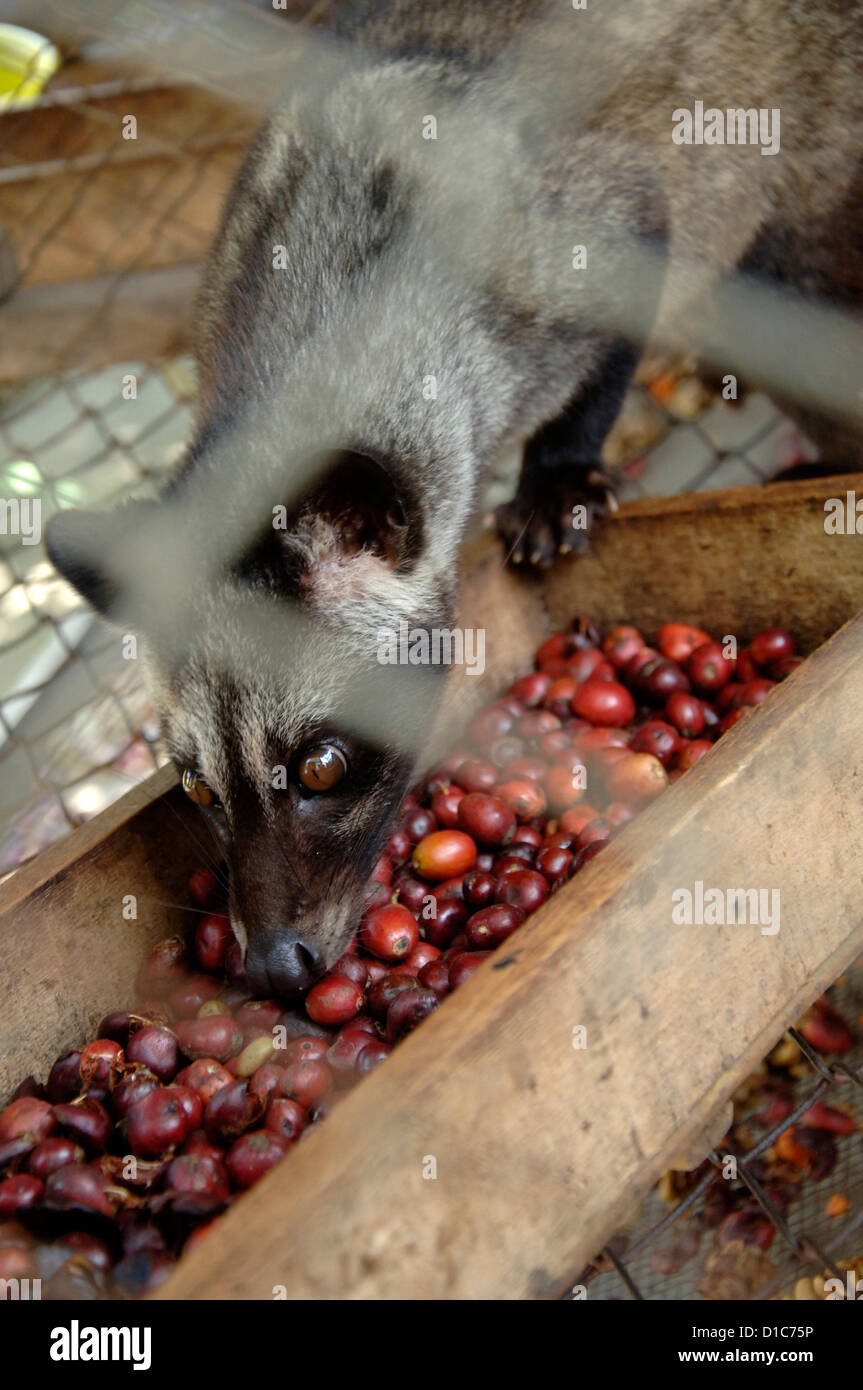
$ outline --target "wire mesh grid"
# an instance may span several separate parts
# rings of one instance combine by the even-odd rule
[[[92,81],[87,59],[58,74],[60,85],[24,112],[6,112],[0,120],[0,180],[5,192],[2,228],[7,348],[0,397],[3,496],[38,501],[43,524],[56,508],[73,505],[103,505],[154,491],[165,472],[180,456],[191,425],[195,366],[187,356],[121,362],[100,349],[99,338],[125,288],[138,277],[150,277],[166,264],[180,267],[184,285],[192,284],[225,188],[252,126],[200,94],[174,96],[163,110],[166,88],[158,77]],[[153,717],[133,664],[123,662],[119,639],[89,615],[73,591],[53,573],[41,547],[4,534],[0,539],[0,873],[6,872],[117,797],[160,763]],[[123,115],[134,111],[148,132],[132,161],[120,137]],[[163,327],[168,339],[185,339],[188,292]],[[31,305],[44,285],[60,299],[61,312],[47,318]],[[29,361],[38,360],[39,376],[21,379]],[[17,331],[40,336],[9,347]],[[131,346],[136,343],[135,324],[120,337]],[[206,194],[206,215],[196,209],[202,188]],[[72,316],[61,313],[72,288]]]
[[[148,71],[115,77],[84,48],[63,66],[38,99],[0,114],[0,182],[5,194],[0,229],[0,293],[7,330],[0,356],[0,496],[39,500],[43,523],[55,509],[73,505],[109,505],[131,495],[150,495],[182,454],[192,426],[196,378],[188,331],[199,262],[216,224],[220,202],[253,128],[245,108],[160,75],[158,51],[149,54]],[[74,592],[54,574],[41,546],[4,533],[0,537],[0,876],[101,809],[160,764],[158,733],[135,663],[123,662],[120,638],[88,613]],[[725,400],[699,377],[694,360],[648,351],[604,451],[623,498],[764,482],[783,468],[814,456],[811,446],[762,394]],[[750,1296],[780,1296],[802,1274],[842,1276],[863,1227],[863,1200],[835,1234],[812,1236],[812,1202],[804,1195],[788,1214],[763,1179],[764,1154],[812,1105],[842,1086],[860,1091],[863,1073],[860,1063],[826,1063],[796,1031],[791,1037],[811,1067],[814,1083],[781,1121],[737,1157],[737,1191],[745,1190],[788,1253],[772,1263],[757,1242],[738,1241],[737,1258],[749,1259]],[[661,1197],[652,1192],[628,1232],[612,1241],[576,1283],[588,1285],[592,1297],[672,1298],[709,1296],[690,1273],[705,1230],[685,1256],[661,1250],[665,1238],[681,1230],[714,1191],[726,1152],[715,1149],[680,1201],[657,1220]],[[839,1172],[846,1188],[863,1189],[863,1140],[844,1144]],[[488,509],[512,492],[518,459],[502,459],[486,490]],[[134,113],[142,139],[124,142],[122,122]],[[857,1003],[863,1002],[861,971],[857,971]]]
[[[693,1173],[669,1173],[638,1208],[630,1224],[615,1235],[588,1268],[580,1273],[568,1295],[613,1300],[812,1299],[848,1296],[850,1268],[852,1291],[863,1279],[863,1054],[860,1037],[842,1058],[818,1052],[796,1027],[791,1027],[762,1069],[737,1096],[734,1123],[725,1138]],[[863,961],[859,961],[830,989],[830,1005],[844,1018],[863,1019]],[[784,1115],[770,1123],[771,1082],[790,1080],[778,1063],[783,1057],[792,1059],[791,1084],[783,1085]],[[824,1137],[830,1132],[806,1127],[834,1122],[846,1133]],[[843,1294],[825,1281],[838,1278]],[[804,1150],[814,1140],[818,1152]]]

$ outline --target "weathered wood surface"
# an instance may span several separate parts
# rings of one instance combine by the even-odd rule
[[[0,309],[0,382],[46,377],[57,371],[81,371],[114,364],[119,382],[124,364],[142,362],[149,364],[191,351],[194,307],[200,276],[200,266],[185,265],[140,271],[121,277],[107,276],[61,284],[27,286],[14,292]]]
[[[111,1008],[129,1007],[138,963],[151,945],[161,937],[183,929],[190,921],[186,880],[190,864],[200,863],[208,851],[206,832],[196,811],[176,787],[176,773],[165,767],[98,816],[45,851],[0,886],[0,947],[3,961],[0,984],[0,1099],[28,1072],[41,1073],[61,1051],[91,1036],[100,1018]],[[123,898],[130,893],[138,896],[137,920],[123,917]]]
[[[617,517],[602,527],[586,556],[558,561],[543,587],[551,625],[566,624],[576,609],[594,615],[602,624],[626,621],[641,625],[650,638],[671,618],[708,626],[713,633],[736,633],[746,641],[763,625],[788,625],[808,652],[863,607],[863,543],[858,535],[834,535],[825,531],[825,498],[844,498],[848,490],[863,500],[863,475],[647,499],[624,504]]]

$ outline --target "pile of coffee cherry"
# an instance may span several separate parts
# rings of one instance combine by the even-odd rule
[[[57,1058],[44,1084],[28,1076],[0,1115],[0,1278],[42,1278],[42,1297],[132,1297],[151,1291],[166,1278],[179,1255],[202,1240],[219,1213],[274,1166],[421,1022],[653,798],[708,753],[721,734],[759,705],[800,662],[791,635],[776,627],[759,632],[744,650],[684,622],[663,626],[653,648],[634,626],[615,626],[603,638],[591,620],[581,617],[538,647],[534,668],[475,716],[465,746],[443,759],[405,799],[396,827],[371,877],[360,927],[340,960],[306,994],[303,1018],[273,999],[252,999],[244,981],[241,949],[232,932],[221,881],[207,869],[192,875],[189,891],[201,915],[192,943],[177,937],[160,942],[139,973],[135,1008],[103,1018],[94,1040]]]

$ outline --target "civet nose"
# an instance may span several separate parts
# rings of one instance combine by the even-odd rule
[[[246,953],[245,970],[248,983],[256,995],[292,998],[306,991],[321,972],[321,962],[318,953],[288,928],[273,933],[264,944],[250,942]]]

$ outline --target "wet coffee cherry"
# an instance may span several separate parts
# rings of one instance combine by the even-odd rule
[[[496,878],[492,873],[475,870],[466,875],[464,883],[464,900],[472,910],[476,910],[489,905],[493,902],[496,888]]]
[[[508,733],[515,721],[512,712],[500,703],[495,703],[479,711],[470,724],[470,738],[480,748],[486,747]]]
[[[783,680],[803,663],[803,658],[799,656],[789,656],[772,663],[765,670],[765,674],[771,679],[778,682]]]
[[[361,1077],[376,1069],[391,1053],[393,1047],[382,1041],[370,1041],[362,1048],[357,1057],[356,1064],[356,1075]]]
[[[690,688],[690,680],[683,668],[675,662],[664,658],[650,662],[640,669],[635,684],[637,690],[652,704],[664,704],[671,695],[677,692],[688,692]]]
[[[54,1136],[44,1140],[31,1151],[27,1160],[27,1171],[43,1181],[54,1171],[71,1163],[82,1163],[85,1159],[84,1149],[71,1138]]]
[[[124,1061],[124,1051],[120,1044],[111,1039],[100,1037],[84,1047],[80,1053],[79,1072],[82,1090],[108,1088],[112,1066]]]
[[[132,1153],[140,1159],[157,1159],[171,1152],[180,1145],[194,1126],[189,1121],[183,1098],[175,1087],[167,1087],[149,1093],[132,1105],[126,1118],[127,1135]]]
[[[451,786],[435,795],[432,800],[432,809],[439,827],[445,829],[452,829],[457,827],[459,823],[459,805],[466,794],[461,787]],[[409,847],[405,857],[411,852]]]
[[[449,966],[449,974],[450,986],[453,991],[473,975],[487,957],[484,951],[478,952],[462,951],[454,957]]]
[[[691,694],[678,690],[667,699],[665,711],[668,722],[682,735],[687,738],[697,738],[705,728],[705,712],[703,702]],[[649,749],[641,751],[655,751]]]
[[[390,1043],[396,1042],[414,1029],[426,1017],[437,1008],[439,1001],[434,991],[419,985],[413,990],[402,993],[393,1000],[388,1009],[386,1023],[386,1040]]]
[[[325,1057],[329,1044],[329,1035],[321,1036],[302,1035],[290,1040],[282,1051],[277,1054],[276,1060],[287,1066],[296,1062],[319,1061]]]
[[[616,671],[622,670],[627,664],[645,645],[643,636],[637,628],[624,624],[615,626],[609,631],[602,643],[602,653]]]
[[[199,1058],[212,1058],[223,1063],[240,1052],[244,1041],[242,1029],[231,1016],[214,1015],[205,1018],[182,1021],[177,1024],[175,1031],[181,1052],[191,1060]]]
[[[354,1017],[360,1006],[363,994],[362,987],[344,975],[329,975],[315,984],[306,997],[306,1011],[313,1021],[327,1025],[339,1025]],[[386,907],[377,911],[387,911]]]
[[[680,770],[687,770],[693,766],[712,749],[713,745],[709,739],[694,739],[684,745],[678,757],[677,765]]]
[[[631,740],[630,747],[635,753],[652,753],[662,764],[665,768],[672,766],[680,746],[680,736],[674,726],[658,720],[649,720],[638,729]]]
[[[553,813],[565,811],[584,797],[587,777],[585,767],[578,762],[574,768],[559,765],[550,767],[544,780],[544,787],[550,807]],[[579,756],[575,754],[576,761]]]
[[[517,699],[528,708],[533,708],[541,704],[546,693],[551,683],[551,677],[541,671],[535,671],[516,680],[510,688],[510,694]]]
[[[733,659],[726,656],[723,646],[718,642],[710,641],[695,649],[689,658],[686,669],[697,691],[707,695],[715,695],[732,679],[735,669],[735,663]]]
[[[0,1112],[0,1146],[12,1141],[23,1139],[27,1140],[27,1148],[32,1148],[53,1133],[57,1124],[56,1115],[48,1101],[27,1097],[13,1101]]]
[[[529,821],[544,814],[547,804],[546,797],[543,789],[527,778],[518,778],[506,782],[497,786],[495,790],[497,795],[511,807],[520,821]]]
[[[197,962],[202,970],[215,973],[222,969],[227,951],[235,938],[228,915],[219,913],[205,917],[196,928],[194,949]]]
[[[306,1109],[311,1109],[332,1090],[333,1080],[331,1071],[324,1060],[294,1061],[284,1068],[281,1089],[282,1096],[296,1101]]]
[[[75,1101],[63,1103],[54,1107],[54,1117],[63,1133],[85,1149],[88,1154],[100,1154],[107,1148],[113,1127],[111,1119],[105,1107],[91,1096],[85,1095]]]
[[[590,805],[582,803],[566,811],[561,817],[559,822],[561,830],[576,836],[583,828],[587,824],[599,815],[598,809]]]
[[[617,762],[607,775],[606,788],[610,799],[636,804],[650,800],[668,785],[668,774],[659,759],[649,752],[634,752]]]
[[[744,683],[739,692],[735,705],[753,707],[763,702],[775,687],[775,682],[765,678],[756,678]]]
[[[673,622],[661,627],[658,636],[658,646],[664,657],[679,664],[683,665],[697,648],[710,641],[710,635],[699,628],[689,624]]]
[[[430,962],[420,970],[417,979],[419,984],[426,988],[432,989],[439,999],[443,997],[450,992],[449,977],[449,962],[444,955]]]
[[[199,907],[209,910],[215,909],[224,900],[224,891],[217,877],[209,870],[195,871],[190,877],[188,883],[190,895]]]
[[[437,901],[435,914],[421,919],[427,943],[441,950],[446,949],[454,937],[462,928],[468,917],[470,908],[464,901],[453,898],[443,898]],[[496,879],[492,881],[496,884]]]
[[[283,1068],[274,1062],[266,1062],[254,1071],[249,1078],[248,1083],[250,1092],[259,1096],[266,1101],[274,1092],[278,1093],[281,1088],[283,1076]]]
[[[399,905],[404,906],[411,913],[419,913],[429,893],[429,885],[410,873],[401,871],[394,882]],[[375,904],[379,906],[384,904]]]
[[[419,842],[414,851],[412,862],[417,873],[423,878],[431,882],[441,881],[466,872],[473,866],[477,856],[477,846],[470,836],[459,830],[445,830],[432,833]]]
[[[489,792],[494,785],[497,777],[496,766],[490,761],[486,760],[468,759],[459,768],[454,779],[462,790],[466,793]]]
[[[32,1174],[19,1173],[0,1179],[0,1217],[14,1216],[36,1205],[42,1196],[44,1189],[43,1179]]]
[[[43,1201],[45,1207],[64,1211],[77,1210],[96,1213],[110,1218],[114,1213],[114,1202],[106,1191],[106,1179],[90,1165],[70,1164],[52,1173],[45,1183]]]
[[[269,1103],[265,1115],[264,1128],[277,1135],[288,1144],[295,1142],[310,1122],[307,1109],[294,1100],[274,1096]]]
[[[432,943],[427,941],[420,941],[403,963],[419,970],[430,961],[438,958],[442,951]]]
[[[266,1128],[239,1137],[230,1148],[226,1161],[227,1170],[234,1185],[243,1191],[251,1187],[284,1157],[289,1143],[281,1136]]]
[[[776,628],[762,629],[752,640],[749,649],[752,658],[758,666],[765,667],[774,662],[791,657],[795,654],[795,645],[793,637],[784,629]]]
[[[502,903],[479,910],[469,920],[465,929],[465,933],[469,947],[473,950],[488,950],[497,946],[521,926],[527,914],[522,908],[508,903]]]
[[[580,686],[573,700],[573,709],[576,714],[594,724],[603,725],[623,725],[628,723],[635,717],[635,702],[629,690],[617,681],[604,681],[591,678]]]
[[[388,858],[395,864],[400,864],[409,856],[411,849],[411,842],[406,832],[402,829],[397,829],[393,834],[387,844],[385,852]]]
[[[549,885],[543,874],[531,869],[522,869],[503,875],[499,881],[496,897],[498,903],[516,907],[528,914],[538,909],[545,901],[549,894]]]
[[[426,836],[430,834],[438,828],[436,819],[431,811],[416,806],[404,814],[402,821],[402,826],[411,844],[416,845]]]
[[[516,829],[516,817],[510,806],[501,798],[481,793],[467,793],[458,805],[458,821],[460,828],[473,838],[476,843],[488,847],[495,847],[505,844],[512,839]]]
[[[205,1106],[218,1090],[232,1081],[231,1073],[219,1062],[213,1058],[199,1058],[178,1072],[175,1078],[177,1084],[189,1088],[197,1094]]]
[[[389,904],[375,909],[365,917],[360,930],[360,940],[364,949],[379,959],[393,962],[403,960],[417,944],[419,939],[419,930],[416,919],[408,909],[400,904]],[[318,1022],[342,1022],[346,1019],[322,1019]],[[435,833],[442,836],[453,832],[444,831]]]
[[[147,1025],[131,1035],[126,1051],[128,1061],[145,1065],[163,1082],[170,1081],[176,1073],[180,1058],[177,1037],[170,1029]]]
[[[571,851],[554,846],[550,846],[538,853],[535,867],[551,882],[555,881],[565,874],[572,862],[574,857]]]

